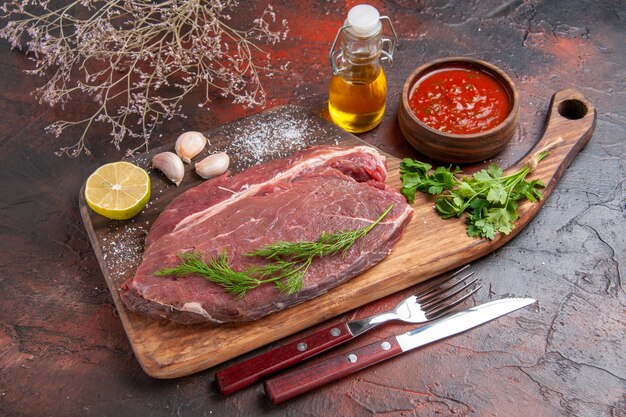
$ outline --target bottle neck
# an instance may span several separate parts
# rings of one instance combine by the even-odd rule
[[[382,49],[382,38],[380,30],[371,36],[365,37],[360,37],[354,34],[349,29],[344,31],[341,46],[343,54],[343,58],[353,64],[358,65],[372,64],[374,62],[379,62]]]

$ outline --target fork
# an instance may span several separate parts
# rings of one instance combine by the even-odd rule
[[[216,373],[216,382],[221,393],[225,395],[238,391],[260,380],[265,377],[350,340],[386,322],[394,320],[410,323],[424,323],[439,318],[452,308],[461,303],[481,288],[477,287],[465,294],[459,295],[465,290],[475,283],[477,279],[466,282],[475,272],[471,272],[454,282],[450,281],[470,266],[466,266],[449,275],[435,280],[419,291],[398,303],[392,310],[356,320],[340,322],[303,338],[264,353]]]

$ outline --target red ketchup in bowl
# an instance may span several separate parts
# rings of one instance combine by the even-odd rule
[[[453,134],[470,134],[486,131],[495,127],[505,120],[511,110],[511,100],[507,92],[499,82],[487,73],[469,68],[455,68],[451,67],[436,70],[428,73],[414,85],[409,96],[409,107],[418,119],[431,128]]]

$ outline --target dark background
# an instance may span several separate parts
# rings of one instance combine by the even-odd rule
[[[537,218],[509,244],[473,264],[484,289],[473,298],[476,303],[505,296],[529,296],[538,299],[537,305],[480,328],[385,363],[280,406],[270,406],[259,385],[222,399],[212,385],[215,371],[226,365],[177,380],[156,380],[145,375],[134,358],[78,213],[78,192],[86,177],[101,164],[119,159],[138,143],[124,142],[120,151],[111,146],[106,127],[95,128],[87,138],[92,155],[73,158],[54,156],[55,151],[76,141],[70,133],[57,140],[42,130],[56,119],[86,117],[80,100],[61,109],[42,106],[29,93],[43,81],[22,73],[32,65],[21,51],[11,51],[4,40],[0,48],[0,415],[13,416],[228,416],[233,415],[314,416],[448,416],[626,416],[626,343],[624,276],[626,258],[625,227],[626,47],[626,4],[621,1],[521,1],[478,0],[465,2],[423,1],[371,2],[392,19],[401,41],[392,66],[385,65],[388,81],[388,109],[380,127],[359,137],[393,155],[420,157],[403,139],[396,120],[398,99],[404,81],[414,68],[434,58],[457,55],[485,59],[506,71],[514,79],[521,97],[520,127],[510,145],[494,160],[506,166],[521,158],[539,138],[550,98],[557,89],[576,87],[597,107],[598,119],[595,135],[567,171]],[[324,113],[330,72],[327,57],[334,35],[354,1],[272,1],[279,19],[287,18],[291,30],[286,41],[269,48],[279,64],[290,60],[290,72],[264,81],[270,106],[293,103]],[[208,111],[197,107],[192,96],[186,106],[187,119],[176,119],[161,125],[150,143],[154,147],[172,142],[184,130],[208,130],[263,109],[244,109],[217,98]],[[248,21],[260,14],[265,2],[241,2],[236,20]],[[392,324],[354,344],[358,345],[399,331],[404,327]],[[395,296],[347,315],[362,315],[394,304]]]

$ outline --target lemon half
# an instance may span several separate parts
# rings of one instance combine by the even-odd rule
[[[85,199],[89,207],[97,213],[110,219],[123,220],[130,219],[139,213],[147,204],[150,198],[150,178],[146,171],[139,167],[128,162],[121,161],[103,165],[90,175],[85,186]]]

